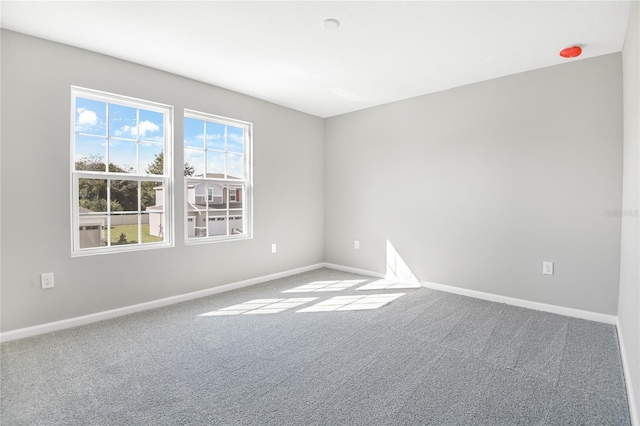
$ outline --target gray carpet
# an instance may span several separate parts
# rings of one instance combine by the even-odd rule
[[[374,279],[327,269],[321,269],[240,290],[63,331],[1,344],[1,425],[446,425],[630,425],[630,420],[615,326],[509,306],[422,288],[357,290]]]

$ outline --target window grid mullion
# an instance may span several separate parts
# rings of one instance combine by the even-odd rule
[[[136,160],[135,169],[138,174],[142,174],[142,171],[140,169],[140,114],[140,109],[136,107]]]
[[[110,103],[106,101],[105,106],[106,111],[105,114],[105,142],[106,140],[105,149],[106,153],[105,154],[105,171],[109,173],[110,155],[110,117],[109,113],[110,109]]]
[[[111,225],[112,214],[111,209],[111,179],[107,177],[106,181],[107,189],[106,209],[107,215],[106,213],[107,219],[107,246],[111,248],[111,240],[112,242],[111,233],[112,228]]]
[[[137,184],[137,191],[138,197],[137,201],[138,207],[137,215],[138,221],[137,219],[138,225],[138,244],[142,244],[142,191],[141,189],[142,181],[138,181]]]
[[[225,125],[224,128],[223,154],[224,168],[224,178],[228,178],[227,157],[227,140],[228,126]]]

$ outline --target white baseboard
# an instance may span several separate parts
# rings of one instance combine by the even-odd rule
[[[617,316],[598,313],[560,306],[531,301],[472,290],[441,284],[423,281],[422,285],[428,288],[466,296],[525,308],[573,317],[615,325],[616,324]]]
[[[25,338],[50,332],[75,327],[134,313],[178,303],[225,292],[309,271],[321,268],[325,264],[315,264],[278,273],[263,276],[193,292],[110,310],[48,323],[9,331],[0,334],[0,342],[3,342]]]
[[[442,291],[471,297],[541,311],[610,324],[616,325],[617,316],[598,313],[554,305],[531,301],[499,295],[442,284],[424,281],[420,282],[424,287]],[[379,278],[383,278],[386,276],[380,273],[346,266],[329,263],[323,263],[322,266],[331,269]]]
[[[379,273],[362,269],[350,267],[329,263],[323,263],[322,266],[327,268],[334,269],[340,271],[346,272],[378,278],[384,278],[386,275]]]
[[[640,426],[640,415],[638,409],[640,408],[636,404],[635,395],[631,379],[631,372],[629,368],[629,360],[626,355],[626,349],[619,319],[616,321],[616,325],[618,332],[618,339],[619,343],[623,369],[625,380],[629,407],[632,426]]]

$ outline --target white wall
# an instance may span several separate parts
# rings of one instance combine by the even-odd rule
[[[622,218],[620,285],[618,316],[620,337],[623,343],[622,349],[628,370],[627,379],[634,395],[636,409],[640,409],[640,260],[639,242],[640,236],[637,213],[640,208],[640,175],[639,171],[640,153],[640,31],[640,3],[633,2],[622,56],[623,70],[624,140],[623,195],[622,211],[630,213]],[[635,424],[640,424],[640,419],[636,410]]]
[[[323,157],[324,124],[322,119],[202,83],[90,52],[3,30],[2,35],[2,99],[1,228],[2,332],[131,305],[320,263],[323,258],[323,166],[317,159]],[[204,245],[184,246],[183,185],[176,185],[175,248],[118,254],[71,258],[69,169],[70,85],[75,85],[172,105],[175,109],[176,165],[182,165],[182,112],[185,107],[254,123],[254,239]],[[55,289],[42,291],[38,278],[42,272],[55,272]],[[271,243],[278,243],[278,254],[271,254]],[[36,197],[24,188],[40,188]],[[283,204],[289,213],[282,216]],[[179,177],[182,167],[174,167]]]
[[[488,81],[326,119],[325,154],[325,262],[384,273],[387,239],[419,280],[610,315],[617,314],[620,252],[620,217],[608,217],[605,211],[621,209],[622,131],[621,54],[611,54]],[[555,276],[542,275],[542,261],[555,261]],[[353,240],[360,240],[360,250],[353,250]]]

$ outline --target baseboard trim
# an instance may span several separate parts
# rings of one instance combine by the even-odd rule
[[[547,312],[614,325],[616,326],[617,316],[604,314],[532,301],[494,294],[426,281],[421,281],[422,286],[432,289],[476,298],[541,311]],[[323,263],[322,266],[331,269],[384,279],[385,275],[377,272],[356,268],[330,263]]]
[[[322,266],[330,269],[362,275],[378,278],[383,278],[386,276],[383,274],[367,270],[356,268],[335,264],[328,263],[323,263]]]
[[[29,337],[88,324],[118,317],[151,309],[162,307],[199,298],[213,295],[249,286],[321,268],[325,265],[321,263],[290,270],[214,287],[184,294],[114,309],[53,322],[9,331],[0,334],[0,342],[5,342]]]
[[[617,316],[604,314],[565,307],[537,302],[489,293],[430,282],[424,281],[420,283],[425,287],[432,289],[476,298],[536,310],[588,320],[614,325],[616,324]]]
[[[631,380],[631,372],[629,368],[629,360],[626,355],[626,351],[623,334],[621,330],[622,328],[618,318],[616,321],[616,325],[618,333],[618,339],[622,361],[623,371],[626,387],[631,420],[632,425],[636,426],[640,426],[639,408],[636,404],[635,395]]]

